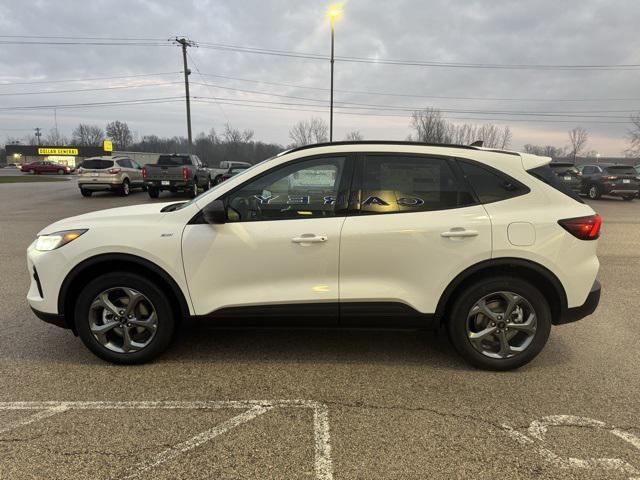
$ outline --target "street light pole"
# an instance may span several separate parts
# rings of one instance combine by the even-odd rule
[[[330,61],[331,65],[330,98],[330,116],[329,141],[332,142],[333,136],[333,107],[334,73],[334,40],[335,34],[334,23],[334,19],[332,16],[331,21],[331,57]]]
[[[334,86],[334,51],[335,29],[335,22],[342,14],[342,4],[337,4],[329,7],[327,14],[330,20],[331,34],[331,49],[330,62],[331,68],[330,91],[330,111],[329,134],[329,141],[333,142],[333,108]]]

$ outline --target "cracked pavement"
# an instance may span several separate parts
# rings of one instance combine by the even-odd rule
[[[25,267],[24,251],[39,230],[53,220],[88,211],[150,201],[144,193],[133,193],[128,199],[102,193],[82,199],[74,182],[0,185],[0,263],[3,267],[0,285],[0,402],[49,401],[209,401],[218,400],[305,399],[323,403],[328,409],[333,479],[411,479],[492,478],[630,479],[628,470],[558,466],[540,456],[535,447],[543,447],[564,458],[617,458],[640,471],[640,449],[610,433],[608,429],[566,425],[549,427],[543,442],[521,444],[505,433],[504,424],[527,436],[530,422],[554,415],[571,415],[598,420],[640,438],[639,323],[636,310],[640,301],[640,201],[625,202],[611,198],[589,203],[605,218],[599,249],[603,292],[599,309],[593,316],[576,323],[554,328],[547,346],[537,359],[518,371],[502,373],[479,371],[465,365],[456,355],[442,332],[355,331],[217,330],[203,322],[187,322],[169,351],[153,364],[134,367],[113,366],[96,359],[71,333],[46,324],[33,316],[25,300],[29,280]],[[153,456],[237,415],[239,411],[225,408],[213,410],[70,410],[0,433],[0,479],[45,479],[124,478]],[[143,479],[315,478],[313,414],[308,410],[283,408],[270,411],[135,477]],[[0,428],[35,412],[0,410]]]

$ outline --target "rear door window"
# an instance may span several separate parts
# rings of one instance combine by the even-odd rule
[[[504,200],[522,195],[529,192],[528,188],[514,179],[502,173],[488,167],[467,161],[460,160],[459,164],[467,180],[475,192],[481,203],[485,204]],[[554,178],[555,174],[549,169]]]
[[[447,159],[421,156],[397,155],[372,155],[365,156],[363,167],[360,206],[361,213],[402,213],[450,209],[475,203],[472,196],[459,181]]]

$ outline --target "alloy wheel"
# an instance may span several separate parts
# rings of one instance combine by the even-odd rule
[[[131,353],[139,351],[148,346],[156,335],[158,324],[157,314],[155,308],[149,299],[142,293],[129,287],[115,287],[104,291],[96,296],[90,306],[88,319],[91,333],[96,340],[104,347],[114,352],[121,353]]]
[[[510,358],[522,353],[529,347],[535,336],[537,323],[537,315],[529,301],[519,294],[506,291],[498,291],[483,297],[474,304],[467,315],[466,328],[468,339],[475,350],[487,357],[501,359]]]
[[[592,199],[596,199],[597,195],[597,189],[595,186],[591,186],[589,190],[589,197]]]

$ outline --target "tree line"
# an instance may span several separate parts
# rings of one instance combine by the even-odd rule
[[[223,160],[233,160],[257,163],[286,149],[310,144],[328,142],[328,123],[317,116],[296,122],[289,130],[290,143],[286,146],[275,143],[268,143],[255,140],[253,130],[240,130],[227,123],[219,134],[213,128],[207,133],[201,132],[194,138],[192,151],[211,166]],[[104,129],[98,125],[81,123],[73,130],[70,138],[53,128],[42,139],[42,144],[60,146],[72,144],[79,146],[100,146],[105,139],[112,140],[115,151],[133,151],[163,153],[178,153],[188,151],[188,140],[181,136],[163,137],[151,134],[137,138],[125,121],[116,120],[107,123]],[[432,107],[412,112],[409,122],[411,132],[406,140],[423,142],[468,145],[481,140],[486,148],[508,149],[513,141],[510,127],[487,123],[478,125],[469,123],[457,124],[445,118],[440,110]],[[568,144],[564,146],[524,144],[523,152],[559,158],[596,157],[596,152],[588,149],[589,134],[583,127],[576,127],[568,132]],[[624,154],[630,157],[640,157],[640,113],[631,117],[631,127],[627,133],[629,145]],[[18,143],[37,144],[37,139],[33,134],[22,139],[9,138],[6,143]],[[358,129],[347,133],[343,140],[359,141],[365,138]]]

